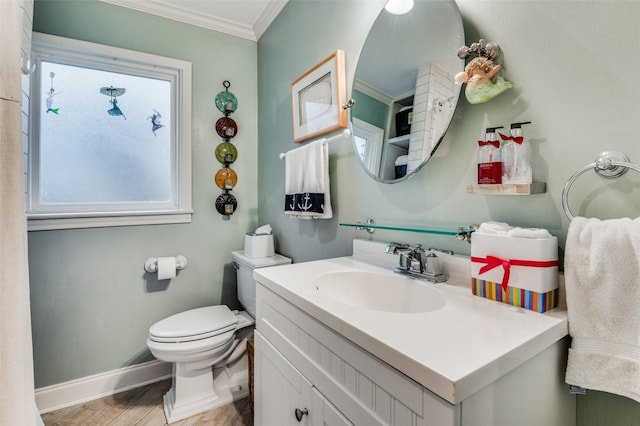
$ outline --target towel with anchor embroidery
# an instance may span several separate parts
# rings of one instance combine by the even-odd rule
[[[285,158],[285,214],[293,218],[310,219],[328,219],[332,217],[332,210],[330,200],[329,160],[328,145],[324,138],[307,144],[299,148],[287,152]]]

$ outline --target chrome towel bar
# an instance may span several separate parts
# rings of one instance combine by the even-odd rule
[[[335,140],[350,136],[351,134],[351,130],[349,129],[345,129],[340,133],[338,134],[324,139],[323,142],[325,143],[329,143]],[[285,159],[286,157],[286,153],[280,153],[279,156],[280,159]],[[314,141],[320,141],[323,139],[317,139]]]
[[[574,218],[569,208],[568,201],[568,194],[572,185],[577,178],[587,171],[593,170],[599,175],[606,178],[616,178],[624,174],[628,169],[632,169],[640,173],[640,166],[635,164],[629,163],[629,158],[623,153],[615,151],[607,151],[600,154],[594,163],[588,164],[571,176],[565,184],[562,194],[562,206],[565,214],[570,220]]]

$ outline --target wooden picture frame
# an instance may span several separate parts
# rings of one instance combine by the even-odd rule
[[[299,143],[348,127],[348,114],[344,106],[346,102],[345,59],[344,51],[337,50],[293,82],[291,86],[292,93],[293,129],[294,142]]]

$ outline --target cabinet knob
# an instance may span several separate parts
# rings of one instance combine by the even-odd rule
[[[303,408],[301,411],[299,408],[296,408],[295,411],[295,416],[298,422],[301,422],[304,415],[308,415],[308,410],[307,408]]]

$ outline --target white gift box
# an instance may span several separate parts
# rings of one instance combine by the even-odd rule
[[[542,312],[557,306],[558,270],[557,262],[558,256],[557,237],[541,238],[524,238],[493,234],[474,233],[471,242],[471,259],[472,291],[476,295]],[[508,277],[507,289],[503,286],[505,277]],[[490,285],[497,282],[498,286]]]

